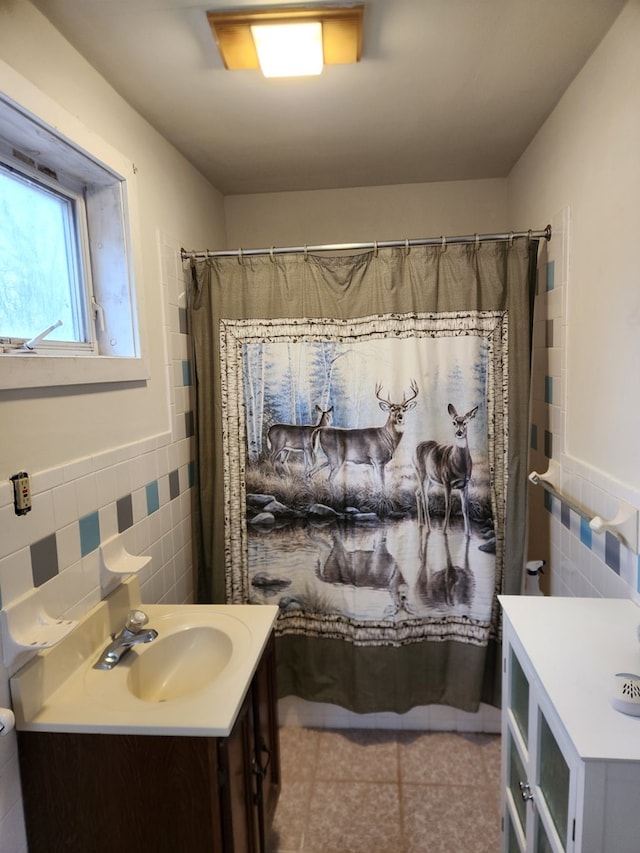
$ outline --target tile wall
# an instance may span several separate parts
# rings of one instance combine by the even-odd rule
[[[594,533],[589,526],[589,520],[572,508],[569,503],[585,508],[587,516],[599,515],[606,519],[615,518],[619,499],[638,507],[640,503],[640,492],[625,486],[585,463],[572,457],[567,451],[565,439],[565,422],[567,407],[567,337],[570,326],[570,209],[565,207],[552,221],[553,235],[541,259],[535,313],[530,462],[532,470],[542,474],[547,471],[551,460],[559,464],[558,483],[563,500],[538,486],[530,486],[530,529],[528,554],[530,559],[545,559],[548,563],[542,587],[552,595],[631,598],[640,604],[640,561],[637,553],[623,544],[610,532]]]
[[[99,544],[120,533],[129,553],[151,555],[151,562],[139,575],[143,602],[187,603],[193,600],[191,533],[191,498],[194,482],[193,403],[184,300],[184,283],[179,242],[159,234],[158,242],[161,260],[166,372],[170,430],[125,446],[111,447],[94,456],[78,459],[44,471],[30,471],[33,510],[21,518],[14,514],[11,482],[0,482],[0,598],[3,608],[34,588],[39,588],[45,608],[50,615],[78,619],[101,599],[99,572]],[[12,852],[26,850],[22,812],[15,734],[0,738],[0,849]],[[9,671],[0,664],[0,706],[10,706],[8,679],[27,660],[19,659]]]

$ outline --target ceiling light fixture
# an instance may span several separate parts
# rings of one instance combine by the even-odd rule
[[[234,12],[208,12],[207,17],[226,70],[261,69],[265,77],[303,76],[321,73],[324,64],[357,63],[361,58],[363,5],[337,7],[307,6]],[[274,42],[269,59],[267,42]]]

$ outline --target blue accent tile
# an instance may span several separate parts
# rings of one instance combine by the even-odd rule
[[[195,464],[193,460],[188,463],[188,482],[189,488],[193,487],[195,483]]]
[[[47,536],[30,545],[31,566],[33,583],[34,587],[39,587],[57,575],[59,571],[56,536],[55,533]]]
[[[616,574],[620,575],[620,541],[610,532],[605,530],[605,562]]]
[[[538,434],[537,425],[532,423],[530,429],[530,446],[532,450],[537,450],[538,446]]]
[[[553,509],[553,496],[549,492],[545,490],[544,495],[544,507],[548,512],[552,513]]]
[[[546,289],[548,291],[554,290],[555,268],[555,261],[549,261],[547,264]]]
[[[553,377],[549,376],[545,376],[545,401],[548,405],[553,403]]]
[[[592,537],[593,533],[589,525],[589,522],[584,518],[580,518],[580,539],[581,543],[590,549],[592,548]]]
[[[118,532],[121,533],[130,528],[133,524],[133,519],[132,496],[129,494],[117,500],[116,504],[117,514]]]
[[[191,366],[189,360],[182,360],[182,382],[184,386],[189,386],[192,384],[191,373]]]
[[[97,511],[83,517],[79,519],[80,536],[81,556],[83,557],[97,549],[100,543],[100,534],[99,515]]]
[[[157,480],[154,480],[146,485],[146,492],[147,514],[150,515],[158,510],[160,505],[159,502],[159,493]]]
[[[565,502],[561,502],[561,522],[567,529],[571,529],[571,513],[569,505]]]

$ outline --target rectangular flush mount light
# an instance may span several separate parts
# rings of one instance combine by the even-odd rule
[[[265,76],[289,76],[319,74],[324,64],[357,63],[361,58],[363,5],[334,7],[313,6],[260,9],[241,12],[208,12],[207,17],[227,70],[254,69],[261,68]],[[289,30],[288,40],[293,46],[292,52],[281,43],[275,49],[275,67],[263,58],[263,44],[266,37],[281,37],[285,30]],[[305,60],[302,70],[289,67],[288,58],[292,53]],[[311,43],[302,39],[310,36]]]
[[[322,29],[321,22],[306,22],[302,23],[252,25],[251,30],[261,70],[265,77],[309,76],[321,74],[323,67]]]

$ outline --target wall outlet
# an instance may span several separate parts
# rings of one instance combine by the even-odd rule
[[[14,498],[14,507],[16,515],[24,515],[32,509],[31,500],[30,482],[28,473],[24,472],[20,472],[9,479],[13,482]]]

